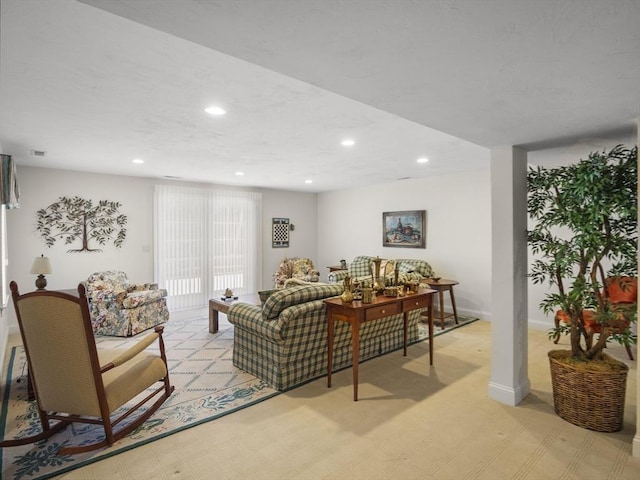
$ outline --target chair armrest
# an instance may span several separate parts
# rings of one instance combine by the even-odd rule
[[[330,272],[328,275],[328,283],[339,283],[343,281],[345,277],[349,274],[348,270],[338,270],[336,271]]]
[[[145,283],[143,284],[133,284],[128,286],[127,291],[128,292],[144,291],[151,290],[158,290],[159,288],[158,284],[154,283]]]
[[[102,366],[101,367],[101,374],[124,363],[130,360],[143,351],[160,337],[160,333],[151,333],[132,346],[128,349],[124,351],[110,362]]]
[[[122,308],[127,309],[136,308],[146,304],[153,303],[167,296],[167,291],[164,289],[137,291],[127,294],[122,300]]]
[[[278,343],[283,343],[279,322],[272,320],[265,320],[262,315],[262,308],[258,306],[242,303],[238,303],[231,306],[227,315],[228,321],[233,324],[235,328],[242,329],[253,332],[258,335]]]

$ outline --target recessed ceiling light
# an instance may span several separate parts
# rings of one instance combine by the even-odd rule
[[[236,174],[235,175],[239,176],[243,176],[244,174],[244,172],[238,171],[234,173]]]
[[[136,158],[132,160],[133,163],[138,164],[143,164],[144,162],[144,160],[137,158]]]
[[[341,145],[348,147],[353,146],[355,145],[355,141],[352,139],[346,139],[341,142]]]
[[[306,180],[305,181],[306,184],[311,184],[312,182],[312,180],[308,179]]]
[[[205,112],[211,115],[219,116],[224,115],[226,114],[226,110],[218,106],[210,106],[205,109]]]
[[[422,157],[417,159],[417,163],[426,163],[430,160],[426,157]]]

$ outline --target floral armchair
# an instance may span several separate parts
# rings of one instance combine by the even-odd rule
[[[169,313],[166,302],[167,290],[158,288],[158,284],[130,284],[125,272],[117,271],[95,272],[83,283],[86,289],[92,325],[94,333],[98,335],[119,336],[125,337],[135,335],[145,330],[166,322],[169,318]]]
[[[298,257],[287,258],[285,257],[281,262],[278,269],[273,275],[276,289],[285,288],[288,279],[293,279],[297,280],[296,284],[299,284],[300,281],[306,283],[314,283],[319,281],[320,272],[316,270],[311,259]]]

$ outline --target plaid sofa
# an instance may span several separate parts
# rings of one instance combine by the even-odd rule
[[[324,299],[340,295],[343,289],[342,285],[317,284],[291,287],[273,292],[262,306],[237,303],[230,307],[227,318],[234,326],[233,364],[263,380],[277,390],[287,390],[309,380],[326,375],[327,361],[327,315]],[[380,320],[364,323],[360,330],[360,361],[402,348],[403,343],[403,315],[394,315]],[[334,342],[334,371],[351,365],[352,361],[350,325],[344,322],[336,322]],[[418,326],[420,310],[409,313],[408,343],[418,341]]]
[[[168,321],[169,315],[166,302],[167,290],[158,288],[158,284],[130,284],[125,272],[117,271],[106,271],[93,273],[86,281],[82,282],[86,289],[93,330],[96,335],[119,336],[125,337],[135,335],[143,331]]]
[[[427,261],[420,259],[381,259],[385,262],[390,262],[394,266],[387,268],[386,283],[389,284],[393,281],[395,265],[398,265],[399,277],[399,282],[403,283],[408,282],[420,282],[421,280],[435,276],[433,269]],[[356,256],[349,266],[347,270],[329,272],[328,279],[328,283],[342,283],[344,279],[348,274],[352,280],[357,279],[365,284],[371,283],[371,269],[376,256]]]

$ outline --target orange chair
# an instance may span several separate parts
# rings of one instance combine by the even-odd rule
[[[594,335],[602,333],[602,325],[595,320],[595,311],[591,310],[583,310],[583,321],[587,335],[587,340],[586,342],[587,348],[592,348]],[[621,313],[620,312],[619,318],[612,323],[613,333],[622,333],[628,329],[630,325],[630,320]],[[560,322],[570,324],[570,319],[567,313],[562,310],[558,310],[555,315],[554,320],[557,329],[559,326]],[[629,345],[624,345],[630,359],[631,360],[635,360]],[[557,333],[554,337],[554,343],[558,343],[560,335],[561,334]]]
[[[625,314],[624,310],[632,307],[637,301],[637,277],[621,276],[623,277],[608,277],[605,281],[605,289],[602,294],[614,308],[614,310],[618,310],[618,319],[614,320],[612,325],[613,333],[622,333],[628,330],[630,326],[630,320]],[[593,344],[593,338],[596,333],[602,333],[602,325],[595,320],[595,312],[591,310],[583,310],[583,320],[587,335],[587,347],[590,348]],[[569,324],[570,320],[568,314],[562,310],[558,310],[555,315],[554,320],[557,329],[561,322]],[[631,360],[634,359],[631,349],[629,345],[624,346]],[[559,338],[559,332],[554,336],[554,343],[558,344]]]

